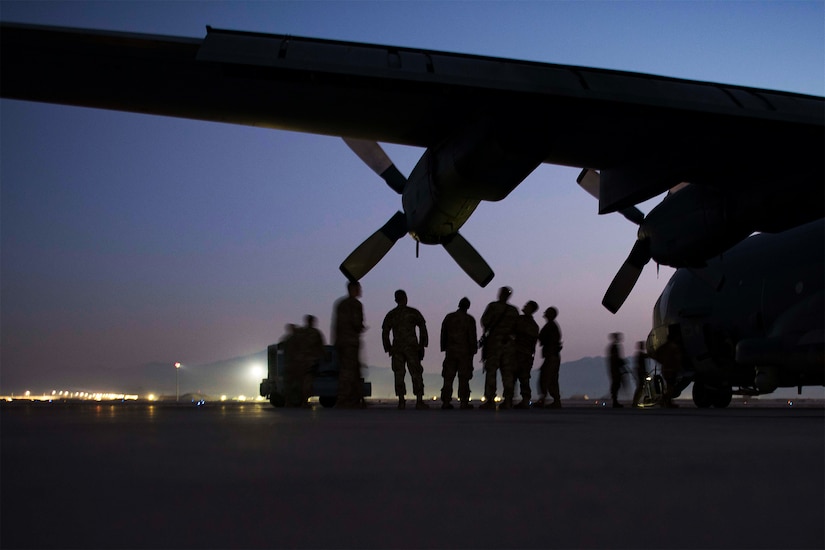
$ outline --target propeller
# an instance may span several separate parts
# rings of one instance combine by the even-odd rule
[[[633,246],[629,255],[614,277],[605,294],[602,301],[603,306],[612,313],[616,313],[626,300],[639,278],[645,265],[652,259],[652,250],[649,232],[641,227],[647,218],[639,209],[634,206],[618,211],[626,218],[640,227],[637,239]],[[724,283],[725,279],[724,275],[717,267],[707,266],[701,268],[687,267],[693,274],[715,290],[719,290]],[[589,169],[583,169],[577,178],[579,185],[597,199],[599,198],[600,180],[600,173]],[[668,195],[672,195],[687,187],[688,183],[683,182],[670,189]]]
[[[376,265],[389,251],[396,242],[407,233],[407,226],[406,215],[399,211],[392,216],[388,222],[364,241],[341,263],[340,270],[351,281],[358,281]]]
[[[616,313],[626,300],[639,278],[645,265],[651,260],[650,245],[649,239],[640,237],[635,242],[628,257],[615,275],[602,300],[602,305],[612,313]]]
[[[480,255],[463,236],[456,232],[446,241],[442,243],[443,247],[454,260],[470,278],[483,288],[494,278],[494,272],[486,262]]]
[[[645,265],[651,260],[650,239],[639,230],[638,237],[631,250],[630,254],[614,277],[603,298],[602,305],[612,313],[616,313],[626,300],[639,278]],[[598,172],[584,168],[577,178],[579,185],[595,198],[599,199],[600,176]],[[641,226],[646,216],[634,206],[618,211],[634,224]]]
[[[350,138],[343,138],[344,141],[350,148],[360,159],[386,182],[389,187],[399,194],[402,194],[407,183],[407,179],[403,176],[379,144],[373,141]]]
[[[405,212],[398,211],[378,230],[357,247],[341,264],[340,269],[349,280],[356,281],[362,278],[386,255],[395,243],[411,230]],[[350,138],[343,138],[345,142],[360,159],[387,183],[392,190],[399,194],[403,194],[408,182],[379,144],[373,141]],[[483,288],[494,278],[494,272],[482,257],[457,231],[446,237],[441,244],[458,265],[478,284]]]

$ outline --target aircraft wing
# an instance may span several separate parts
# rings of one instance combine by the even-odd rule
[[[789,182],[798,186],[813,185],[821,195],[825,176],[825,98],[624,72],[280,35],[207,29],[206,38],[185,38],[3,23],[0,27],[0,97],[206,120],[429,147],[483,118],[516,121],[525,147],[534,142],[551,143],[544,162],[601,169],[600,213],[615,211],[650,198],[682,181],[740,188]]]

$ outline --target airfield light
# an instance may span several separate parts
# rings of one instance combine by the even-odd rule
[[[251,373],[253,378],[255,379],[262,378],[264,373],[264,368],[259,364],[254,364],[251,368]]]
[[[174,363],[174,364],[176,375],[176,403],[179,402],[179,370],[181,366],[181,362],[179,362]]]

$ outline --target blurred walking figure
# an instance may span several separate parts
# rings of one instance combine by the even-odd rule
[[[285,325],[285,333],[278,344],[278,348],[283,350],[283,358],[284,364],[283,368],[284,386],[283,390],[284,396],[285,406],[290,407],[299,407],[301,395],[301,377],[300,368],[297,361],[298,338],[297,333],[299,329],[295,324],[291,323]]]
[[[470,305],[470,300],[465,297],[459,301],[458,310],[447,314],[442,322],[440,340],[440,348],[445,354],[442,370],[444,384],[441,391],[442,409],[454,409],[451,403],[453,390],[453,381],[458,374],[458,394],[461,409],[472,409],[473,405],[469,403],[470,397],[470,389],[469,382],[473,375],[473,358],[478,349],[476,321],[468,312]]]
[[[623,334],[619,332],[610,334],[611,342],[608,348],[608,363],[610,380],[611,384],[610,389],[611,397],[614,409],[623,407],[618,400],[618,394],[622,381],[622,377],[625,371],[625,361],[621,347],[621,343],[623,339]]]
[[[646,360],[648,356],[645,351],[645,343],[642,341],[638,341],[636,347],[636,352],[634,358],[634,372],[636,383],[636,387],[633,398],[633,406],[638,407],[644,392],[647,375]]]
[[[522,313],[515,322],[514,332],[512,368],[507,368],[502,372],[505,408],[508,403],[513,404],[515,381],[519,383],[521,401],[512,408],[523,409],[529,409],[531,400],[530,375],[534,360],[536,345],[539,333],[539,328],[533,316],[538,309],[537,302],[530,300],[523,306]]]
[[[554,307],[550,307],[545,310],[544,315],[546,322],[539,333],[538,340],[542,348],[543,362],[540,369],[538,389],[539,397],[536,406],[545,406],[545,398],[549,395],[554,401],[546,406],[553,408],[561,408],[559,382],[560,360],[560,352],[562,348],[561,331],[559,326],[555,320],[559,311]]]
[[[361,335],[366,329],[364,324],[363,307],[358,299],[363,291],[359,282],[349,282],[347,286],[348,296],[338,301],[335,306],[333,323],[334,331],[334,341],[339,363],[339,382],[337,408],[360,408],[364,406],[362,391],[362,381],[360,357]]]
[[[407,306],[407,296],[404,290],[396,290],[395,295],[396,307],[388,312],[383,322],[382,329],[382,340],[384,349],[391,357],[392,368],[395,379],[395,392],[399,399],[398,406],[399,410],[405,408],[405,397],[406,393],[405,374],[406,369],[410,371],[417,409],[426,409],[430,407],[423,401],[424,386],[423,381],[423,369],[421,363],[424,357],[425,349],[428,345],[428,335],[424,318],[418,310]]]
[[[489,304],[482,315],[481,322],[483,333],[480,343],[482,350],[482,358],[484,362],[485,380],[485,402],[480,408],[487,409],[496,409],[495,400],[497,388],[496,373],[512,362],[512,340],[515,323],[519,316],[517,308],[507,303],[512,293],[512,289],[508,287],[500,287],[498,296],[498,300]]]
[[[325,354],[324,347],[324,339],[322,333],[315,327],[316,319],[313,315],[305,315],[304,320],[304,326],[295,330],[295,349],[294,353],[296,365],[296,373],[300,378],[301,388],[300,407],[310,407],[308,401],[311,395],[314,377],[314,373]]]

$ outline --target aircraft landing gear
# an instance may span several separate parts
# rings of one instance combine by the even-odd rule
[[[720,408],[726,408],[731,403],[732,397],[732,390],[731,386],[725,383],[711,384],[701,380],[694,380],[692,396],[695,405],[699,408],[707,408],[711,407]]]
[[[331,408],[335,406],[337,402],[337,396],[320,396],[319,399],[320,404],[325,408]]]
[[[279,393],[276,391],[272,391],[269,398],[271,404],[275,407],[280,408],[285,406],[286,401],[284,395]]]

